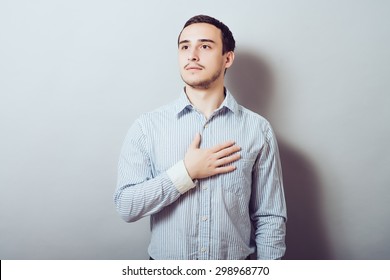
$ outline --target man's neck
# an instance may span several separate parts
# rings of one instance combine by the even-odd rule
[[[198,89],[187,86],[185,87],[185,91],[189,100],[194,107],[199,111],[208,119],[217,108],[221,105],[225,98],[224,85],[215,88],[205,89]]]

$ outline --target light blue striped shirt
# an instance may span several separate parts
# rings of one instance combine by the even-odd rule
[[[258,259],[277,259],[283,256],[286,248],[285,239],[286,208],[278,149],[274,134],[270,125],[263,117],[239,105],[228,91],[222,105],[207,119],[193,107],[183,90],[179,99],[154,111],[141,115],[130,128],[121,151],[118,169],[118,183],[114,198],[118,212],[125,221],[132,222],[150,215],[151,229],[151,241],[147,252],[155,259],[244,259],[255,251]],[[193,182],[186,171],[183,162],[184,156],[196,133],[201,133],[201,148],[209,148],[232,139],[241,149],[241,158],[232,164],[237,168],[232,172],[213,176]]]

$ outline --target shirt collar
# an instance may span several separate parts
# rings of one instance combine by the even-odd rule
[[[175,105],[174,112],[178,117],[185,113],[189,108],[189,110],[193,109],[193,105],[190,102],[186,94],[183,89],[180,95],[179,99],[177,100]],[[239,108],[238,104],[235,99],[230,92],[226,89],[225,91],[226,95],[224,100],[220,106],[216,111],[220,111],[221,109],[225,108],[236,114],[238,113]]]

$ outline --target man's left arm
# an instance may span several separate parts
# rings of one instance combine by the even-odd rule
[[[279,259],[283,257],[286,249],[285,239],[287,214],[283,186],[282,171],[277,143],[272,129],[269,125],[265,132],[265,142],[256,160],[252,175],[252,192],[250,206],[250,213],[255,232],[255,239],[257,247],[257,259]]]

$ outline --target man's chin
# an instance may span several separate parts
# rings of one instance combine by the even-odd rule
[[[199,89],[206,89],[210,87],[210,81],[206,80],[194,80],[184,79],[182,78],[185,84],[190,87],[192,88]]]
[[[210,87],[210,83],[204,82],[200,82],[196,83],[186,83],[186,85],[194,89],[208,89]]]

